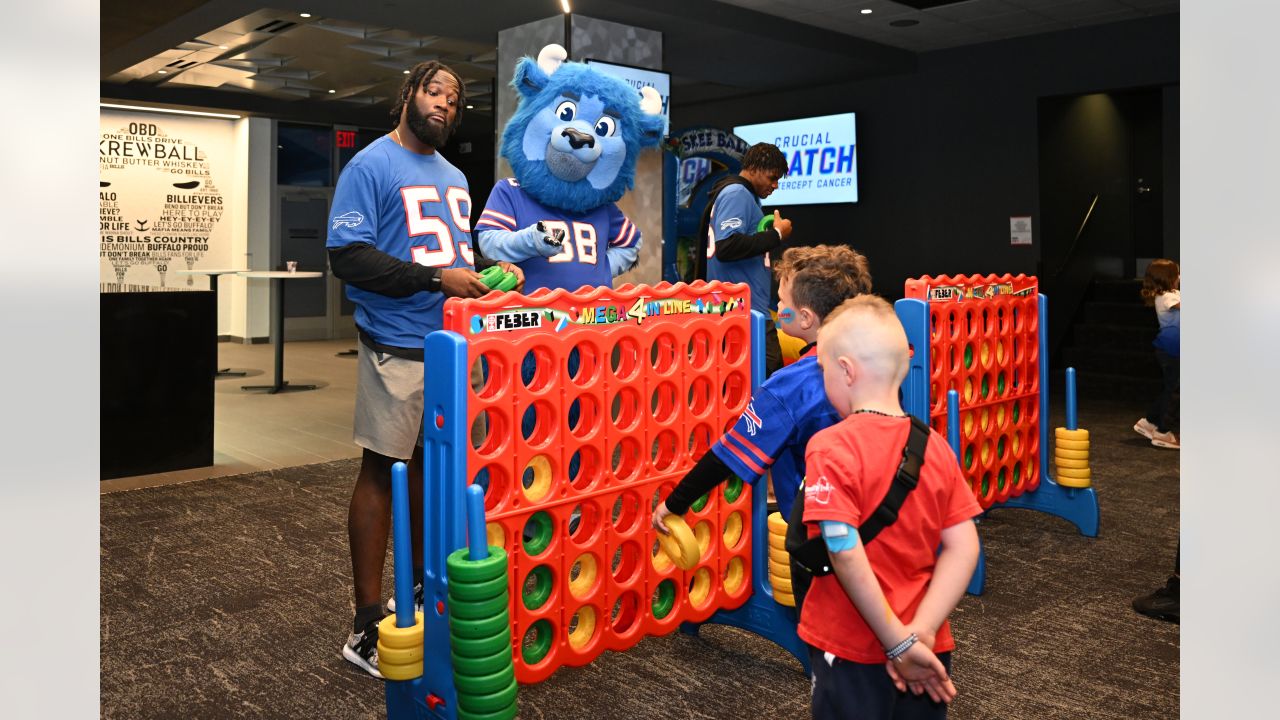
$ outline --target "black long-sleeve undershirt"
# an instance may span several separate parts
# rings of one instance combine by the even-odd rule
[[[718,458],[714,452],[708,451],[702,457],[678,484],[665,501],[668,509],[673,513],[683,515],[695,501],[732,475],[733,471]]]
[[[405,298],[422,291],[440,292],[442,268],[432,268],[398,259],[366,243],[354,243],[343,247],[328,249],[329,263],[334,275],[345,282],[360,289],[394,298]],[[477,269],[482,269],[495,263],[477,256],[475,264]]]

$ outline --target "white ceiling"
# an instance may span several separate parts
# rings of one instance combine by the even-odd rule
[[[1175,12],[1179,11],[1179,0],[967,0],[924,10],[888,0],[718,0],[725,3],[913,52],[925,52],[1003,39]],[[894,27],[890,22],[914,19],[919,23],[908,27]]]

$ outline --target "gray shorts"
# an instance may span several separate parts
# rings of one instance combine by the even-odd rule
[[[358,367],[353,435],[357,445],[389,458],[407,460],[411,458],[415,447],[422,444],[424,363],[397,357],[372,350],[362,343],[358,343]]]

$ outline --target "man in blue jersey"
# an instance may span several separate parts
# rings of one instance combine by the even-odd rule
[[[722,179],[712,187],[707,211],[700,225],[699,236],[706,241],[706,254],[695,253],[695,278],[747,283],[751,288],[751,308],[766,314],[765,343],[767,375],[771,375],[782,366],[782,353],[770,312],[776,308],[773,302],[769,253],[791,237],[792,224],[775,211],[773,226],[757,233],[757,228],[764,215],[760,201],[770,195],[778,186],[778,180],[789,173],[785,156],[775,145],[757,142],[744,153],[740,173]]]
[[[652,524],[659,532],[668,533],[661,520],[671,513],[683,515],[696,500],[732,475],[753,483],[771,469],[773,491],[783,518],[789,517],[794,499],[805,474],[805,447],[815,433],[838,422],[840,418],[827,399],[823,379],[814,350],[819,328],[828,314],[847,299],[872,291],[867,259],[847,246],[789,247],[776,267],[779,279],[779,324],[783,332],[806,343],[797,361],[780,369],[761,385],[734,426],[705,453],[652,514]]]
[[[343,170],[335,190],[327,245],[332,273],[345,282],[347,295],[356,305],[355,317],[359,338],[354,440],[365,450],[349,507],[348,524],[356,609],[352,632],[342,650],[344,658],[379,678],[377,663],[377,622],[385,615],[380,596],[391,514],[390,470],[394,461],[408,461],[416,585],[421,593],[422,430],[424,369],[423,338],[441,327],[444,297],[481,297],[490,291],[475,271],[470,235],[471,202],[466,177],[438,152],[459,124],[466,95],[458,74],[435,61],[416,65],[405,80],[391,115],[396,128],[358,153]],[[524,280],[518,268],[504,263],[504,268]]]

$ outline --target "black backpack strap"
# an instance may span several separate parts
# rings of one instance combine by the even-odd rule
[[[911,426],[900,464],[888,491],[875,511],[865,520],[858,530],[860,538],[864,544],[871,542],[883,529],[891,525],[897,520],[899,511],[908,496],[918,483],[921,469],[924,463],[924,456],[929,438],[929,427],[914,416],[910,416]]]
[[[894,523],[905,500],[918,483],[929,438],[929,426],[913,416],[909,416],[911,425],[900,463],[889,489],[879,505],[857,531],[864,544],[870,543],[882,530]],[[809,539],[803,520],[805,492],[803,486],[794,501],[785,538],[785,546],[793,561],[816,576],[829,574],[831,570],[825,542],[820,534]]]

